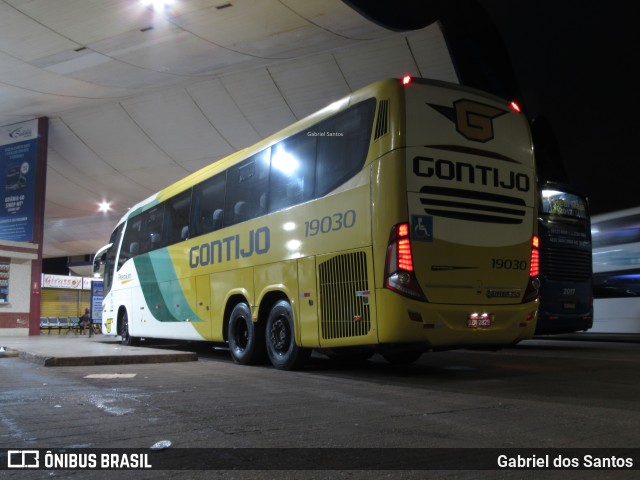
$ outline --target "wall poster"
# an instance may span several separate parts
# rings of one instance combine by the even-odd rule
[[[30,242],[34,240],[33,231],[36,200],[37,144],[39,138],[38,133],[38,119],[0,127],[0,239],[21,242]]]

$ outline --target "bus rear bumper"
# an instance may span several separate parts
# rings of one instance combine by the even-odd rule
[[[571,333],[581,331],[586,331],[592,328],[593,324],[593,311],[576,314],[559,314],[552,312],[547,312],[540,310],[539,312],[537,325],[535,333],[537,335]]]
[[[476,346],[489,346],[496,347],[509,345],[533,337],[536,326],[538,306],[537,301],[524,304],[504,305],[454,305],[434,304],[407,299],[386,289],[381,289],[376,292],[378,311],[378,338],[380,344],[415,343],[426,343],[433,349],[440,349]]]

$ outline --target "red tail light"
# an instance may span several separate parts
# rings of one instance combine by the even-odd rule
[[[523,297],[522,303],[530,302],[536,299],[539,295],[540,281],[539,277],[540,273],[540,265],[539,236],[533,236],[532,241],[530,268],[529,279],[526,291]]]
[[[385,287],[408,297],[423,301],[427,300],[419,285],[415,276],[410,237],[409,233],[410,231],[408,223],[401,223],[393,227],[390,237],[387,252],[385,268]]]
[[[540,272],[540,264],[539,241],[539,236],[534,236],[532,240],[532,246],[530,266],[530,277],[535,277],[539,276]]]
[[[413,78],[409,75],[406,75],[402,77],[402,81],[401,79],[403,85],[407,85],[411,83],[412,79]]]

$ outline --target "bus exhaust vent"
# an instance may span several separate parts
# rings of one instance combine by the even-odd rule
[[[368,335],[371,327],[371,321],[368,301],[369,295],[367,280],[366,256],[363,251],[335,256],[319,265],[320,310],[322,333],[322,339],[343,338]]]
[[[430,187],[426,186],[421,188],[420,201],[426,213],[430,215],[476,222],[504,224],[522,224],[526,214],[526,205],[523,199],[510,196],[477,191],[440,187]]]
[[[389,100],[380,100],[379,104],[379,108],[377,117],[374,140],[376,140],[388,132],[389,118]]]

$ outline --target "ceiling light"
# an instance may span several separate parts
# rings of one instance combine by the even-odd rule
[[[105,212],[105,213],[111,210],[111,203],[106,201],[102,201],[99,205],[99,211],[101,212]]]
[[[174,2],[173,0],[139,0],[142,5],[153,8],[154,11],[164,11],[171,10],[173,6]]]

